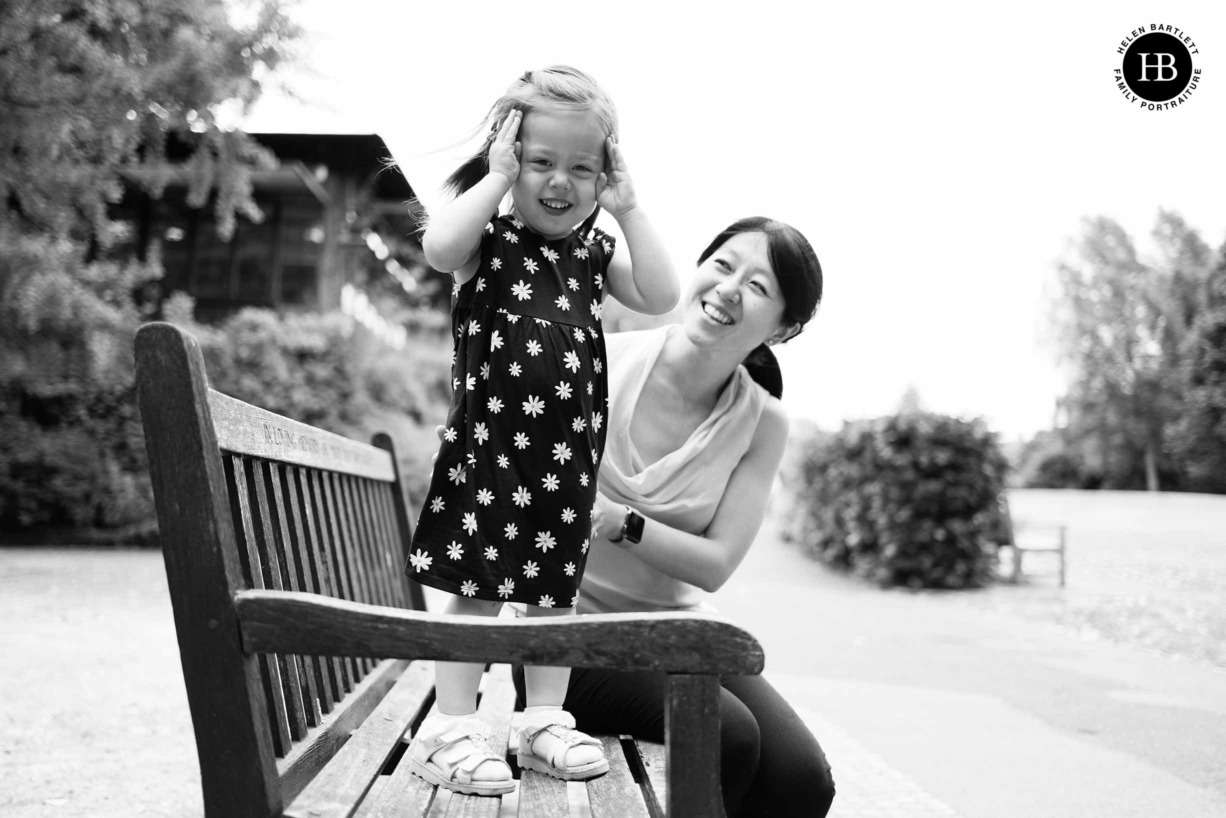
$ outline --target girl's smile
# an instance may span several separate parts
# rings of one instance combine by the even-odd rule
[[[549,239],[564,238],[595,209],[598,178],[604,169],[605,135],[596,116],[589,111],[555,110],[535,110],[525,115],[519,131],[520,155],[520,172],[512,187],[515,215],[536,232]]]

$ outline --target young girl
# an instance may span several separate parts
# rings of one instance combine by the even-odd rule
[[[600,307],[606,291],[631,309],[652,314],[666,312],[676,304],[680,287],[667,252],[639,205],[617,140],[614,104],[589,76],[572,68],[557,66],[525,73],[490,110],[491,128],[482,149],[447,180],[457,198],[430,219],[422,244],[430,266],[455,276],[453,395],[429,491],[415,533],[406,572],[421,583],[450,592],[449,613],[495,616],[504,602],[526,603],[528,616],[572,614],[589,546],[597,470],[605,442],[606,371]],[[475,712],[477,688],[483,668],[480,664],[439,662],[435,664],[439,718],[422,728],[414,745],[411,770],[432,783],[460,792],[497,795],[514,789],[509,765],[487,749]],[[609,769],[598,742],[574,729],[574,718],[561,709],[570,668],[532,666],[525,671],[526,711],[516,748],[519,765],[567,780],[587,779]],[[617,220],[629,252],[615,252],[614,240],[593,225],[599,205]],[[499,204],[510,193],[511,212],[498,216]]]

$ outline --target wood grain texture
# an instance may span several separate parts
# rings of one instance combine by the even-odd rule
[[[386,660],[379,665],[336,706],[327,719],[294,746],[289,754],[277,762],[285,802],[292,801],[331,759],[349,739],[351,733],[363,723],[392,687],[406,673],[423,678],[427,684],[432,678],[428,666],[422,662],[412,666],[405,660]]]
[[[257,661],[242,652],[231,595],[244,586],[221,459],[207,401],[207,385],[200,348],[192,337],[170,324],[156,323],[143,326],[136,335],[137,389],[168,582],[199,760],[206,815],[211,818],[277,815],[281,808],[280,790]]]
[[[420,611],[426,610],[422,588],[418,583],[412,581],[403,571],[408,558],[408,552],[412,537],[412,525],[410,521],[405,493],[395,453],[395,446],[389,435],[381,432],[372,437],[373,445],[387,452],[391,460],[395,478],[390,488],[391,494],[390,498],[394,506],[396,530],[396,550],[392,558],[401,569],[399,580],[408,599],[407,607]]]
[[[653,816],[665,816],[668,801],[667,752],[664,743],[635,740],[634,745],[642,766],[641,772],[644,778],[644,796]]]
[[[221,449],[271,460],[302,465],[335,472],[358,475],[386,482],[393,481],[395,474],[389,455],[386,451],[288,419],[209,389],[208,402],[216,428],[216,439]]]
[[[592,818],[654,818],[644,803],[644,793],[634,778],[622,742],[618,736],[599,736],[606,756],[610,764],[609,772],[588,782],[586,786]]]
[[[526,664],[661,670],[676,673],[760,673],[764,651],[751,634],[725,621],[694,613],[605,614],[557,619],[500,620],[481,617],[447,616],[364,604],[301,593],[251,590],[236,595],[244,645],[249,652],[278,652],[459,661],[522,662]]]
[[[668,780],[668,792],[659,797],[667,806],[667,814],[672,818],[715,818],[724,815],[719,777],[720,763],[720,743],[719,680],[717,676],[676,674],[669,677],[665,716]]]
[[[428,701],[432,685],[432,673],[415,665],[400,678],[378,705],[354,732],[347,742],[303,790],[285,811],[286,818],[349,818],[356,810],[405,733]]]

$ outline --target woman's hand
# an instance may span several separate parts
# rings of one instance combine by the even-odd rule
[[[598,490],[592,512],[592,537],[594,541],[609,540],[620,532],[626,511],[626,506],[614,502]]]
[[[620,147],[611,136],[606,138],[606,149],[610,164],[607,172],[600,174],[597,183],[597,203],[618,220],[637,207],[637,199],[626,163]]]
[[[520,171],[519,154],[521,145],[515,140],[522,120],[522,113],[514,108],[507,115],[490,145],[488,161],[490,173],[498,173],[503,175],[513,184],[516,180]]]

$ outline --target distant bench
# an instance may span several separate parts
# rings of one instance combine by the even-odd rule
[[[718,619],[692,614],[626,614],[514,621],[426,614],[420,588],[402,573],[411,528],[391,440],[380,434],[369,446],[269,413],[209,389],[195,338],[168,323],[143,326],[136,338],[138,389],[167,575],[199,759],[206,815],[212,818],[259,816],[424,816],[438,793],[400,762],[434,699],[431,660],[496,662],[484,677],[479,709],[493,727],[497,753],[507,750],[514,698],[507,663],[660,670],[669,673],[665,745],[601,735],[612,770],[585,785],[592,817],[720,816],[718,675],[761,672],[763,649],[751,635]],[[523,770],[518,789],[520,816],[563,816],[571,813],[566,783]],[[451,795],[447,816],[497,816],[499,798]]]
[[[998,517],[993,538],[999,554],[1002,547],[1009,562],[1008,579],[1015,584],[1020,583],[1023,572],[1023,556],[1028,553],[1046,553],[1058,559],[1058,579],[1060,587],[1064,587],[1066,579],[1066,548],[1067,542],[1066,527],[1062,525],[1049,525],[1015,524],[1006,497],[1002,494],[998,502]]]

